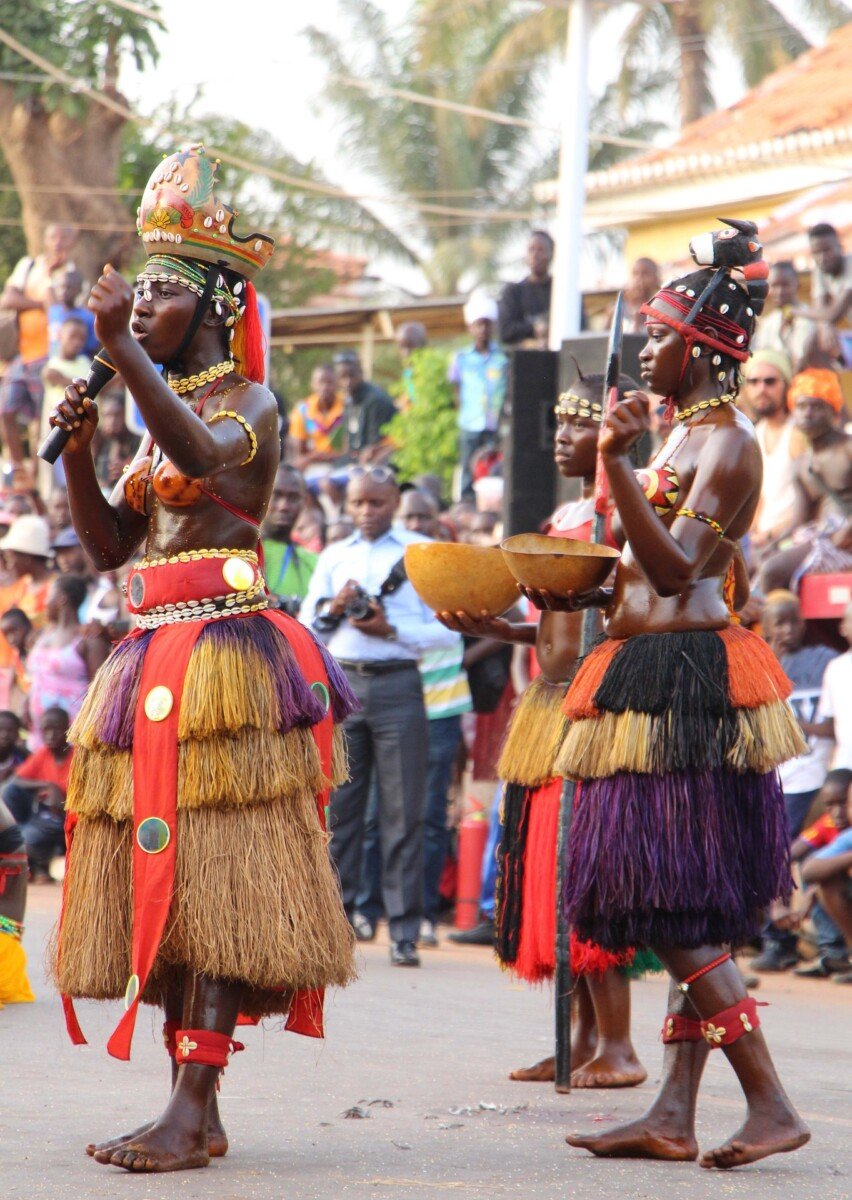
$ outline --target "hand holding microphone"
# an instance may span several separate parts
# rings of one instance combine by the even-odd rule
[[[95,399],[104,386],[115,376],[116,369],[105,350],[99,349],[94,358],[86,381],[76,380],[66,389],[64,399],[51,415],[50,420],[53,427],[38,450],[38,457],[54,465],[73,437],[82,443],[74,449],[81,449],[90,442],[97,420],[97,409],[94,403]]]

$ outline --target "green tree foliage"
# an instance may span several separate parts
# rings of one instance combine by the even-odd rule
[[[423,473],[434,473],[442,479],[445,494],[450,494],[454,469],[458,461],[459,441],[455,398],[452,386],[447,379],[449,357],[446,352],[429,347],[412,352],[410,358],[411,373],[410,388],[412,402],[392,420],[387,432],[398,448],[393,457],[403,483]],[[398,391],[405,392],[402,384]]]
[[[515,19],[513,5],[489,5],[489,11],[446,37],[440,22],[425,19],[425,5],[414,4],[409,22],[394,29],[385,14],[370,0],[340,0],[346,28],[340,34],[308,29],[311,46],[331,71],[324,95],[342,119],[340,145],[352,162],[379,179],[388,193],[407,200],[393,225],[437,294],[453,294],[466,274],[469,281],[488,274],[501,245],[516,227],[516,218],[493,221],[485,213],[508,213],[529,202],[530,183],[541,167],[543,151],[528,129],[493,122],[350,86],[349,79],[406,89],[440,100],[475,104],[479,79]],[[492,104],[508,116],[524,118],[533,112],[539,95],[536,72],[517,69],[504,73]]]
[[[623,103],[641,104],[650,89],[665,92],[677,109],[681,126],[716,108],[709,82],[713,42],[720,46],[733,69],[740,70],[749,88],[810,47],[791,13],[825,32],[848,22],[851,10],[844,0],[797,0],[793,5],[772,0],[663,0],[623,4],[625,24],[616,52],[624,63],[615,88]],[[565,6],[523,3],[512,6],[517,20],[496,49],[491,64],[492,77],[505,65],[525,60],[530,68],[563,46],[568,26]],[[465,11],[455,12],[453,0],[423,0],[433,21],[441,21],[451,29],[489,6],[492,0],[471,0]],[[482,101],[488,101],[488,76],[479,92]],[[602,5],[597,14],[605,16],[608,10]],[[727,99],[721,95],[718,100],[723,106]]]

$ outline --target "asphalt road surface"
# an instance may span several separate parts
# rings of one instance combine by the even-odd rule
[[[507,1072],[551,1052],[553,1012],[549,989],[530,990],[499,971],[487,949],[451,947],[423,952],[422,970],[391,969],[383,941],[361,949],[359,983],[329,999],[325,1043],[281,1032],[277,1023],[245,1032],[247,1051],[233,1059],[222,1084],[221,1107],[232,1145],[227,1157],[204,1170],[141,1177],[96,1164],[84,1154],[84,1143],[126,1131],[162,1110],[166,1097],[168,1063],[160,1040],[158,1016],[142,1010],[130,1064],[110,1059],[103,1047],[121,1011],[120,1005],[81,1004],[78,1013],[91,1045],[77,1049],[67,1041],[58,999],[44,979],[41,959],[59,901],[58,889],[31,889],[25,940],[37,1002],[0,1011],[3,1066],[0,1108],[0,1200],[98,1200],[107,1196],[138,1200],[439,1200],[445,1196],[477,1200],[571,1200],[572,1196],[605,1200],[696,1200],[711,1197],[765,1200],[848,1200],[852,1193],[852,987],[765,976],[758,996],[772,1004],[760,1014],[785,1086],[812,1128],[813,1140],[805,1149],[729,1173],[709,1172],[692,1165],[603,1160],[565,1146],[566,1131],[605,1128],[641,1113],[656,1089],[662,1054],[658,1034],[665,1005],[666,984],[654,978],[633,985],[634,1039],[650,1077],[643,1087],[619,1091],[578,1091],[559,1097],[550,1086],[511,1083]],[[739,1125],[744,1105],[733,1075],[721,1053],[712,1057],[700,1095],[698,1133],[702,1148],[716,1145]]]

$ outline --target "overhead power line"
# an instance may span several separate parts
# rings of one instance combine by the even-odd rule
[[[554,133],[558,132],[558,127],[546,125],[527,118],[515,117],[497,111],[435,97],[406,89],[388,86],[375,81],[363,80],[348,76],[331,74],[330,78],[337,83],[376,94],[404,100],[425,106],[454,112],[483,119],[492,123]],[[592,135],[589,139],[597,143],[639,149],[655,149],[654,145],[646,141],[607,135]]]

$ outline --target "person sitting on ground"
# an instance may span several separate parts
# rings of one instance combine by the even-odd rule
[[[289,448],[294,465],[303,472],[322,464],[338,462],[346,447],[345,408],[343,398],[339,391],[333,363],[323,363],[314,368],[310,380],[311,394],[296,406],[290,415]]]
[[[764,637],[794,686],[789,702],[802,728],[811,728],[815,720],[826,667],[838,654],[825,645],[803,645],[805,624],[797,596],[793,592],[777,591],[767,596],[762,616]],[[832,745],[829,739],[812,735],[808,739],[809,752],[782,764],[778,770],[783,790],[787,820],[791,838],[797,838],[825,780]],[[782,926],[770,924],[764,931],[762,952],[750,963],[752,969],[761,972],[780,972],[795,966],[799,959],[796,934]]]
[[[806,439],[809,449],[797,462],[795,479],[796,501],[790,524],[777,540],[781,543],[792,534],[792,546],[780,550],[765,561],[760,574],[761,589],[764,594],[779,588],[797,587],[799,579],[805,574],[844,571],[852,568],[852,439],[837,423],[843,408],[843,398],[837,373],[822,369],[812,369],[795,376],[788,391],[788,405],[793,412],[797,426]]]
[[[771,265],[769,276],[769,297],[772,303],[772,310],[760,317],[753,343],[755,350],[771,350],[785,355],[795,371],[800,371],[808,365],[807,359],[817,333],[817,326],[798,302],[798,274],[793,262],[785,260]],[[746,373],[754,363],[754,355],[746,367]]]
[[[262,541],[265,564],[265,571],[269,592],[279,600],[279,606],[293,616],[297,616],[302,601],[307,593],[318,555],[306,549],[293,540],[293,531],[305,504],[306,494],[305,481],[296,466],[281,464],[278,469],[271,499],[264,524]]]
[[[852,983],[852,965],[849,960],[849,952],[852,948],[852,771],[835,770],[831,774],[836,784],[835,793],[837,799],[832,812],[837,833],[807,858],[802,868],[802,880],[805,885],[816,886],[816,893],[819,904],[839,930],[845,944],[846,953],[833,958],[822,956],[820,963],[824,975],[834,974],[836,983]]]
[[[794,896],[788,906],[773,906],[771,913],[775,925],[795,931],[800,927],[806,912],[816,933],[818,951],[816,959],[795,969],[794,974],[799,977],[814,979],[826,979],[850,969],[848,950],[843,934],[815,895],[807,890]],[[847,795],[852,776],[852,770],[834,769],[828,773],[818,800],[825,811],[815,822],[806,828],[794,842],[790,852],[794,863],[803,863],[813,854],[831,845],[848,826]]]
[[[347,435],[346,449],[350,457],[362,465],[382,464],[393,452],[393,444],[384,432],[397,411],[392,399],[383,389],[365,379],[359,355],[354,350],[343,350],[333,356],[338,385],[345,398],[345,423]]]
[[[27,757],[3,789],[2,798],[20,825],[27,849],[31,881],[36,884],[52,882],[49,869],[52,858],[65,852],[64,825],[65,821],[64,806],[74,749],[67,742],[69,724],[68,716],[63,708],[56,706],[45,710],[41,715],[39,732],[42,745]]]

